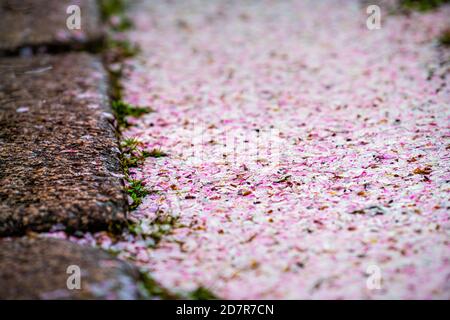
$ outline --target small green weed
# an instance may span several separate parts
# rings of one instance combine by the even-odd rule
[[[141,107],[126,103],[122,100],[116,100],[112,102],[112,108],[116,116],[118,123],[119,127],[129,127],[129,123],[126,121],[126,117],[130,116],[135,117],[139,117],[146,114],[153,112],[152,108],[146,107]]]
[[[137,208],[142,202],[142,199],[146,196],[152,193],[152,192],[145,187],[142,180],[129,180],[129,185],[126,189],[128,195],[132,198],[133,202],[130,206],[130,209],[133,210]]]

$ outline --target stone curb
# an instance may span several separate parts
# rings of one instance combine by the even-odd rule
[[[35,48],[50,47],[81,48],[100,41],[103,37],[103,29],[101,25],[99,9],[96,0],[0,0],[0,31],[0,52],[7,53],[13,53],[28,47]],[[73,22],[70,18],[74,12],[67,10],[70,5],[77,5],[80,9],[80,29],[73,29]],[[70,23],[71,29],[68,28],[67,24],[68,18]]]
[[[128,264],[113,257],[101,250],[93,248],[81,246],[65,240],[42,238],[14,238],[14,239],[0,239],[0,299],[127,299],[139,299],[143,298],[137,284],[139,280],[139,272]],[[77,276],[80,275],[78,283]]]
[[[44,55],[31,58],[0,58],[0,68],[2,75],[0,79],[0,236],[19,235],[31,230],[40,232],[49,230],[84,231],[103,230],[124,224],[127,201],[123,188],[123,179],[119,159],[118,140],[112,123],[114,118],[111,111],[107,94],[107,76],[98,57],[83,53],[72,53],[53,56]]]

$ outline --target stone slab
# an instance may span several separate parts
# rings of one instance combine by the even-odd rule
[[[42,238],[26,238],[0,239],[0,299],[138,299],[142,297],[137,284],[139,280],[139,272],[128,264],[113,257],[101,250],[78,245],[65,240]],[[77,282],[74,277],[78,273],[77,266],[80,274],[79,290],[76,286]],[[72,289],[68,289],[67,281]]]
[[[83,52],[62,55],[27,58],[0,58],[0,155],[0,236],[23,234],[29,230],[46,231],[51,229],[68,231],[103,230],[122,224],[125,220],[126,201],[120,167],[118,142],[112,122],[113,118],[108,101],[107,90],[107,77],[99,59]]]
[[[91,0],[0,0],[0,51],[12,51],[29,46],[67,46],[74,47],[96,42],[103,37],[103,31],[97,1]],[[79,30],[75,29],[70,31],[66,24],[66,20],[72,15],[67,13],[67,8],[71,5],[78,5],[80,9],[81,25]]]

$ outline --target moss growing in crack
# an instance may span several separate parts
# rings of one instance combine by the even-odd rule
[[[121,143],[122,154],[121,155],[121,162],[122,168],[125,174],[125,177],[129,185],[126,187],[126,191],[132,200],[133,201],[130,206],[130,210],[134,210],[142,203],[142,199],[146,196],[150,194],[156,192],[146,188],[142,180],[138,180],[130,178],[129,173],[130,168],[137,167],[140,165],[142,165],[151,152],[146,151],[141,149],[142,145],[142,142],[135,138],[125,138]],[[130,230],[133,227],[129,227]]]
[[[122,156],[122,160],[121,162],[124,172],[128,174],[130,168],[136,167],[142,163],[144,159],[139,156],[132,154],[123,154]]]
[[[157,281],[151,277],[148,273],[142,271],[141,276],[141,282],[140,284],[141,290],[146,298],[154,298],[156,297],[161,299],[172,300],[190,299],[191,300],[215,300],[220,299],[208,289],[204,287],[199,287],[195,290],[187,293],[175,293],[168,290],[159,285]]]
[[[128,176],[129,168],[137,167],[145,162],[145,159],[149,157],[161,157],[167,155],[161,151],[154,151],[156,150],[148,151],[142,149],[142,142],[135,138],[126,138],[121,143],[121,147],[122,151],[121,160],[122,167],[126,175]]]
[[[121,143],[121,147],[123,148],[124,152],[129,152],[134,151],[138,149],[138,146],[142,145],[142,142],[140,141],[136,138],[125,138]]]
[[[128,228],[131,233],[138,236],[142,237],[144,239],[152,239],[153,241],[147,246],[151,248],[156,246],[161,240],[164,236],[170,234],[173,228],[177,226],[177,218],[173,217],[169,215],[164,215],[159,212],[157,218],[147,227],[145,231],[141,225],[137,223],[129,224]]]
[[[121,144],[122,148],[121,161],[122,168],[125,174],[125,178],[129,184],[125,189],[125,190],[132,200],[132,202],[129,207],[130,210],[134,210],[141,204],[144,197],[154,192],[146,188],[142,180],[132,179],[129,175],[129,169],[140,165],[144,162],[146,157],[144,156],[142,151],[137,147],[141,144],[138,140],[134,139],[125,139]]]
[[[138,54],[140,50],[138,45],[134,44],[129,41],[125,40],[111,39],[112,38],[108,39],[106,44],[111,56],[113,57],[109,59],[109,60],[114,62],[133,57]]]
[[[109,23],[114,31],[125,31],[133,27],[133,23],[125,14],[126,10],[128,6],[128,2],[124,0],[100,0],[99,2],[102,20],[107,23]],[[113,17],[115,17],[117,21],[112,21]]]
[[[128,138],[121,141],[122,155],[122,166],[126,174],[128,174],[128,169],[132,167],[136,167],[144,162],[145,158],[144,151],[141,151],[139,147],[143,144],[137,139],[135,138]]]
[[[112,108],[116,116],[118,123],[119,127],[129,127],[129,123],[126,121],[126,117],[130,116],[137,117],[153,112],[152,108],[146,107],[141,107],[126,103],[121,100],[116,100],[112,102]]]
[[[129,180],[129,185],[126,189],[127,192],[133,201],[134,202],[130,205],[130,209],[133,210],[137,208],[142,202],[142,199],[146,196],[152,193],[152,192],[145,187],[142,180]]]
[[[150,236],[155,242],[155,244],[159,243],[159,242],[163,237],[165,235],[169,234],[172,230],[176,223],[177,219],[169,215],[159,215],[152,225],[153,229],[150,235]]]
[[[170,292],[164,288],[159,285],[151,276],[146,273],[142,272],[144,273],[141,273],[141,289],[146,297],[147,298],[152,298],[157,297],[162,299],[175,300],[183,298],[179,295]]]
[[[189,293],[187,297],[188,299],[197,300],[215,300],[219,298],[208,289],[204,287],[200,287],[195,290]]]
[[[410,11],[412,10],[417,11],[425,12],[428,11],[433,10],[444,4],[449,3],[450,3],[450,0],[401,0],[400,3],[400,7],[405,10]]]
[[[113,28],[115,31],[122,32],[131,29],[133,26],[133,22],[127,17],[123,16],[117,24],[113,26]]]
[[[102,18],[105,20],[115,15],[122,14],[125,10],[127,6],[127,5],[126,1],[122,0],[101,0],[99,1]]]
[[[143,152],[145,157],[150,157],[159,158],[168,156],[168,154],[159,149],[158,149],[155,148],[150,151],[145,151]]]

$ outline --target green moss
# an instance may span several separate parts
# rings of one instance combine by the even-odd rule
[[[218,299],[216,295],[214,295],[209,289],[202,287],[200,287],[188,294],[188,298],[194,300],[213,300]]]
[[[105,23],[109,23],[113,31],[125,31],[133,27],[133,23],[125,14],[126,10],[128,6],[128,2],[124,0],[100,0],[99,2],[102,19]],[[112,24],[110,19],[113,17],[117,17],[120,22]]]
[[[142,150],[142,142],[135,138],[126,138],[121,143],[121,147],[122,151],[121,160],[122,168],[127,176],[129,172],[129,168],[137,167],[145,162],[145,159],[149,157],[161,157],[167,155],[161,151],[153,149],[152,151]]]
[[[135,151],[138,147],[138,146],[142,145],[142,142],[135,138],[127,138],[123,140],[122,139],[121,146],[123,148],[124,152],[131,151]]]
[[[127,7],[127,2],[123,0],[100,0],[99,3],[100,7],[101,15],[104,21],[106,21],[111,17],[115,15],[119,15],[124,13]]]
[[[122,157],[122,161],[121,161],[123,169],[128,174],[130,168],[136,167],[143,162],[142,158],[133,154],[124,154]]]
[[[120,18],[120,22],[116,25],[112,27],[115,31],[122,32],[131,29],[134,25],[132,21],[127,17],[124,16]]]
[[[167,299],[172,300],[177,299],[181,299],[182,297],[178,295],[172,293],[160,286],[149,274],[145,273],[141,273],[141,288],[147,298],[152,298],[157,297],[163,299]]]
[[[183,299],[200,300],[215,300],[220,299],[215,295],[208,289],[204,287],[200,287],[193,291],[186,294],[174,293],[169,291],[161,286],[147,273],[143,272],[141,275],[141,289],[146,297],[147,298],[152,298],[157,297],[162,299],[175,300]]]
[[[163,236],[169,234],[172,230],[174,226],[176,223],[177,219],[169,215],[165,215],[167,216],[159,216],[156,220],[152,225],[153,229],[150,235],[150,237],[154,239],[156,245],[163,237]]]
[[[401,0],[400,3],[401,8],[407,10],[412,10],[424,12],[432,10],[437,8],[442,5],[450,2],[450,0]]]
[[[130,232],[135,235],[139,236],[145,239],[153,239],[153,244],[149,245],[149,247],[155,247],[159,242],[165,235],[170,234],[173,229],[177,224],[177,219],[169,215],[160,215],[151,224],[148,231],[144,233],[140,224],[136,223],[130,224],[128,228]]]
[[[131,179],[128,181],[129,185],[126,189],[128,195],[132,198],[133,202],[130,206],[130,209],[133,210],[137,208],[142,202],[142,199],[146,196],[152,193],[152,191],[148,190],[143,184],[143,180],[135,180]]]
[[[153,112],[152,108],[146,107],[141,107],[132,105],[125,102],[121,100],[116,100],[112,102],[112,108],[115,114],[119,127],[128,127],[129,123],[126,121],[126,117],[130,116],[137,117]]]
[[[150,157],[159,158],[168,156],[168,154],[159,149],[156,149],[156,148],[149,151],[144,151],[143,153],[144,157]]]
[[[144,163],[146,158],[153,154],[153,153],[141,149],[143,143],[135,138],[126,138],[120,144],[122,153],[121,154],[121,162],[122,168],[125,174],[125,177],[129,184],[126,190],[130,197],[132,198],[133,202],[130,206],[131,211],[135,209],[142,203],[142,199],[147,195],[156,192],[147,189],[143,184],[142,180],[136,180],[129,177],[129,169],[134,167],[138,167]]]
[[[109,38],[106,44],[107,52],[109,52],[109,56],[108,60],[114,62],[119,61],[136,56],[140,50],[136,44],[132,44],[130,41],[113,39]]]

